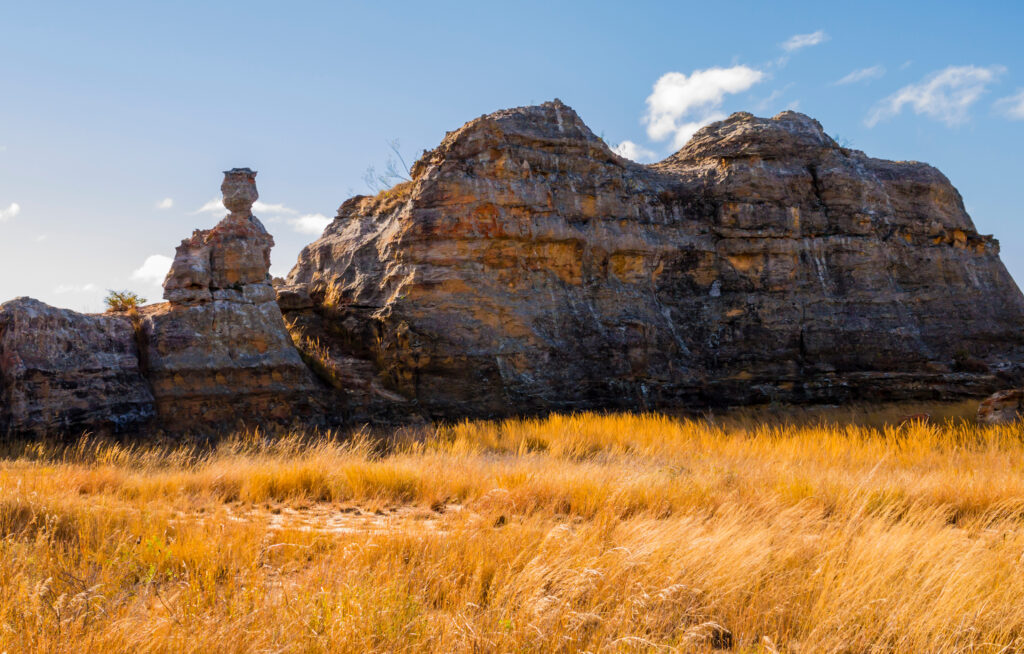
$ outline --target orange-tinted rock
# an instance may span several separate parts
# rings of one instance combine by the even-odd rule
[[[116,315],[89,315],[52,307],[32,298],[18,298],[0,306],[0,434],[41,436],[74,435],[83,431],[126,431],[146,424],[154,415],[154,401],[147,382],[142,376],[133,326],[128,318]]]
[[[177,304],[193,304],[234,296],[231,292],[242,292],[244,285],[255,285],[247,291],[255,301],[265,301],[274,297],[269,278],[270,251],[274,244],[272,237],[257,218],[251,214],[251,206],[258,197],[255,182],[256,173],[247,168],[227,170],[222,188],[225,206],[230,206],[231,212],[211,230],[196,230],[191,237],[182,241],[164,283],[164,299]]]
[[[319,413],[317,396],[320,390],[311,373],[303,363],[286,330],[280,311],[274,301],[251,303],[226,300],[216,300],[206,303],[186,306],[167,303],[146,309],[142,320],[148,377],[153,389],[161,425],[172,430],[202,430],[245,423],[274,423],[283,424],[315,418]]]
[[[180,245],[165,284],[166,304],[146,308],[141,322],[147,375],[152,385],[161,425],[173,430],[202,430],[241,423],[286,423],[319,417],[319,384],[302,361],[286,329],[268,273],[273,239],[249,210],[256,198],[255,173],[248,169],[235,169],[225,172],[224,205],[233,211],[211,230],[197,231]]]
[[[997,242],[977,232],[957,192],[940,172],[926,164],[882,161],[839,147],[813,119],[789,111],[767,120],[740,113],[703,129],[678,153],[657,165],[643,166],[618,157],[567,106],[557,102],[482,116],[452,133],[412,167],[413,180],[380,195],[348,199],[322,237],[305,249],[287,281],[291,293],[303,285],[316,306],[289,314],[299,329],[323,335],[319,344],[336,358],[366,361],[374,382],[436,415],[453,416],[586,407],[664,407],[770,401],[840,401],[852,399],[936,398],[983,393],[1021,375],[1024,361],[1024,299],[999,260]]]

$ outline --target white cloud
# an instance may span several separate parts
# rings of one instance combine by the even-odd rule
[[[765,78],[764,72],[744,66],[735,66],[730,68],[712,68],[694,71],[689,75],[677,72],[670,72],[661,76],[654,85],[652,94],[647,98],[647,111],[644,118],[649,138],[661,142],[671,137],[674,149],[682,147],[693,133],[705,124],[725,117],[719,110],[726,95],[745,91]]]
[[[156,208],[161,210],[168,209],[172,208],[174,203],[173,198],[167,197],[160,201],[156,204]]]
[[[827,34],[821,29],[812,33],[806,34],[798,34],[791,37],[780,46],[789,53],[803,48],[817,45],[829,39]]]
[[[11,203],[7,209],[0,209],[0,222],[4,222],[19,215],[21,210],[20,204],[15,203]]]
[[[226,211],[221,198],[214,198],[192,213],[195,214],[206,213],[217,214],[224,214]]]
[[[40,243],[46,241],[48,238],[48,234],[41,234],[37,236],[36,235],[35,241]]]
[[[131,273],[131,279],[142,281],[156,285],[162,284],[173,262],[173,258],[163,255],[156,254],[148,256],[140,267]]]
[[[865,122],[868,127],[872,127],[882,120],[898,115],[909,104],[916,114],[923,114],[951,126],[965,122],[969,119],[968,110],[1006,68],[1002,66],[981,67],[971,66],[951,66],[931,74],[918,83],[906,86],[879,102],[868,116]]]
[[[834,82],[833,85],[845,85],[879,78],[885,75],[886,71],[885,67],[880,65],[876,65],[871,67],[854,70],[842,78]]]
[[[1016,94],[1000,99],[994,104],[997,111],[1006,117],[1013,120],[1024,120],[1024,89],[1020,89]]]
[[[253,210],[256,214],[279,215],[281,214],[294,215],[299,212],[282,204],[268,204],[257,200],[253,205]],[[192,214],[207,213],[218,215],[226,214],[227,210],[223,204],[222,198],[213,198],[207,202]]]
[[[620,143],[611,150],[618,155],[630,160],[639,162],[644,161],[651,161],[656,157],[656,153],[629,140],[625,140]]]
[[[332,221],[332,219],[318,213],[305,215],[294,218],[288,220],[288,223],[299,233],[315,235],[319,236]]]
[[[94,283],[87,283],[83,285],[69,284],[60,284],[54,288],[54,292],[58,294],[79,293],[94,292],[99,289]]]
[[[299,212],[282,204],[267,204],[257,200],[253,205],[254,212],[269,214],[289,214],[293,215]]]

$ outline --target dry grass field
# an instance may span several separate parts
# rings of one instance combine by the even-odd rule
[[[947,407],[941,423],[894,426],[915,407],[893,407],[884,412],[756,410],[692,420],[657,415],[591,414],[345,434],[237,435],[213,445],[123,444],[90,440],[69,444],[6,444],[0,460],[0,652],[682,652],[728,647],[739,652],[1024,652],[1024,434],[1020,425],[985,429],[954,417],[971,413],[974,403]]]

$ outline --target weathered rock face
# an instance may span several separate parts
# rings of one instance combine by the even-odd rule
[[[925,398],[984,393],[1021,376],[1024,359],[1024,298],[1000,262],[995,240],[977,233],[956,190],[939,171],[922,163],[881,161],[838,146],[813,119],[789,111],[767,120],[740,113],[702,129],[683,150],[653,167],[636,164],[614,155],[566,105],[557,102],[499,112],[467,123],[414,165],[413,180],[373,198],[357,197],[345,202],[321,238],[306,248],[285,284],[290,302],[308,292],[313,308],[300,303],[287,315],[296,329],[313,336],[339,374],[362,379],[362,387],[388,390],[435,415],[456,416],[584,407],[654,407],[782,401]],[[362,402],[387,404],[381,393],[366,392]]]
[[[0,306],[0,434],[53,436],[84,431],[125,431],[146,423],[155,413],[153,397],[140,369],[139,354],[132,322],[126,317],[106,315],[87,315],[52,307],[31,298],[18,298]]]
[[[167,303],[144,309],[141,327],[147,376],[152,385],[161,425],[174,430],[203,429],[245,421],[280,422],[308,419],[318,413],[320,387],[294,347],[277,304],[268,272],[273,239],[250,211],[257,197],[254,170],[234,169],[225,173],[224,204],[232,212],[211,230],[198,230],[179,246],[164,285]]]
[[[230,212],[220,223],[210,230],[197,230],[177,247],[175,259],[164,283],[164,298],[172,303],[188,305],[224,299],[259,303],[275,299],[268,274],[270,263],[270,251],[274,244],[273,238],[251,211],[252,205],[258,198],[255,182],[256,173],[248,168],[227,170],[222,186],[223,202]]]

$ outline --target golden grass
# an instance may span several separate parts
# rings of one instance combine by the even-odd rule
[[[591,414],[400,429],[384,434],[265,436],[241,433],[214,445],[124,445],[87,439],[71,444],[8,444],[0,466],[0,652],[435,652],[706,651],[712,641],[699,638],[696,626],[713,621],[732,631],[734,652],[1024,652],[1024,436],[1021,425],[982,428],[964,420],[894,426],[907,407],[880,414],[838,409],[825,413],[757,410],[698,420],[651,414]],[[944,410],[951,416],[969,409],[962,405]]]

